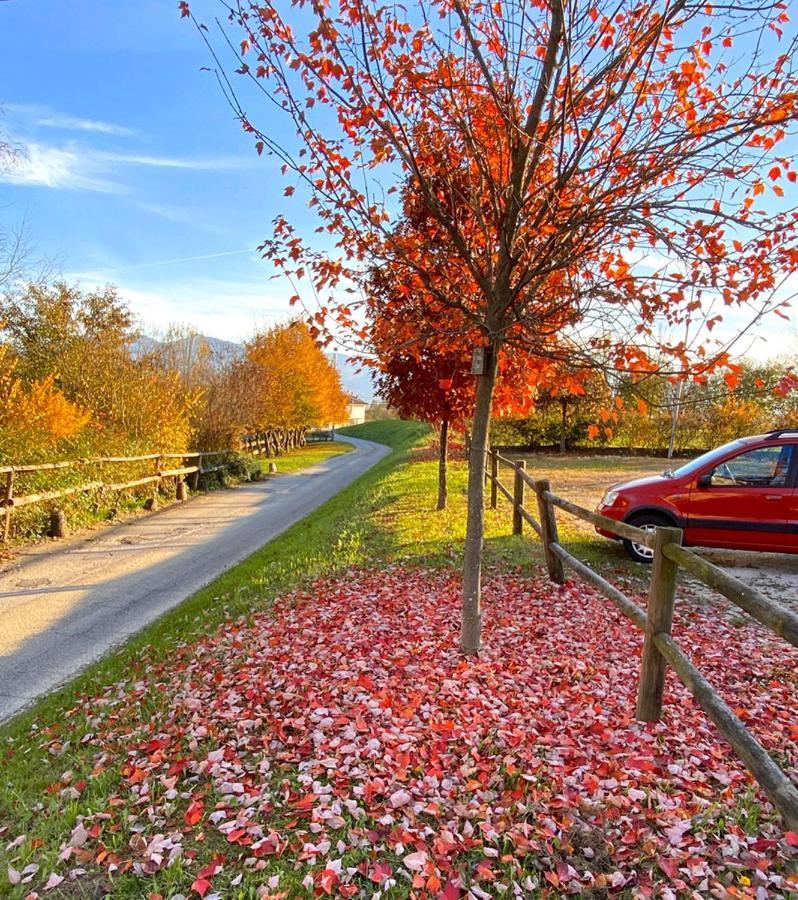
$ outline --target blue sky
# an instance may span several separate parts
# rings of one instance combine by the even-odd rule
[[[189,322],[204,332],[233,340],[247,336],[255,326],[287,316],[291,286],[271,279],[272,271],[254,252],[284,200],[276,162],[256,156],[250,139],[240,130],[210,74],[199,69],[209,61],[195,29],[181,18],[172,0],[68,0],[6,0],[0,4],[0,127],[26,150],[26,158],[0,182],[0,224],[12,226],[24,218],[37,250],[53,258],[64,275],[86,285],[114,282],[150,331],[173,322]]]
[[[173,322],[190,323],[204,333],[237,341],[248,336],[256,327],[287,316],[291,285],[273,278],[270,266],[259,258],[254,248],[269,232],[273,218],[286,202],[277,161],[256,155],[252,140],[240,129],[210,73],[199,71],[210,59],[194,28],[179,16],[176,0],[5,0],[0,3],[0,127],[26,151],[26,158],[0,181],[0,225],[10,227],[24,219],[34,243],[69,280],[78,280],[86,287],[113,282],[151,334]],[[776,319],[759,328],[760,339],[742,341],[739,348],[759,357],[798,349],[794,327]],[[288,210],[291,221],[311,231],[311,217],[296,198]],[[192,7],[200,19],[208,20],[220,10],[215,0],[194,0]],[[747,323],[750,313],[731,315],[721,330],[725,335]],[[278,136],[285,123],[278,119],[268,123]],[[264,127],[262,104],[255,119]]]

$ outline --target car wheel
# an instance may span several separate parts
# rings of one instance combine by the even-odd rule
[[[672,522],[662,515],[654,513],[641,513],[629,519],[627,523],[647,532],[653,532],[656,527],[672,525]],[[635,561],[647,564],[651,563],[653,559],[653,550],[646,546],[623,538],[623,545],[629,557]]]

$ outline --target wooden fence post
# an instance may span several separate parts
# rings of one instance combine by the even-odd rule
[[[490,498],[490,503],[491,509],[497,509],[498,501],[498,489],[497,485],[498,479],[498,467],[499,463],[497,451],[492,450],[490,454],[491,485]]]
[[[525,482],[521,474],[526,471],[526,461],[520,460],[515,465],[514,491],[513,494],[513,535],[521,535],[523,528],[523,519],[520,510],[524,503],[525,495]]]
[[[51,511],[49,533],[50,537],[55,538],[64,538],[68,536],[68,527],[66,517],[64,513],[61,509],[56,508]]]
[[[3,543],[7,544],[9,540],[13,497],[14,479],[14,471],[13,469],[7,473],[4,500],[4,514],[3,537]]]
[[[198,453],[196,456],[197,471],[193,474],[192,478],[191,489],[196,492],[199,488],[199,485],[202,468],[203,457],[202,453]]]
[[[559,544],[558,529],[554,508],[545,496],[545,492],[550,492],[550,484],[547,478],[535,481],[535,490],[537,497],[539,516],[545,560],[550,579],[558,584],[563,584],[565,580],[563,561],[551,550],[551,544]]]
[[[145,509],[152,510],[156,509],[158,504],[158,494],[162,483],[162,479],[153,483],[152,495],[145,504]],[[161,456],[157,456],[155,460],[155,475],[160,475],[163,465],[163,460]]]
[[[671,634],[673,612],[678,571],[678,565],[663,554],[663,547],[668,543],[682,544],[682,530],[674,527],[657,527],[654,532],[654,554],[648,596],[645,634],[638,690],[636,716],[639,721],[656,722],[661,719],[666,667],[666,661],[660,652],[654,639],[656,634]]]

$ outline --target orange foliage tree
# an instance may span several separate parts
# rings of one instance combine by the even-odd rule
[[[346,418],[347,398],[342,388],[338,372],[315,342],[307,325],[299,320],[274,326],[258,334],[246,347],[247,361],[254,370],[252,376],[253,391],[247,426],[256,430],[272,427],[293,431],[311,426],[334,424],[342,421]]]
[[[0,406],[0,459],[17,460],[20,455],[52,450],[57,447],[65,440],[79,434],[91,419],[90,412],[70,402],[54,384],[53,375],[47,375],[42,379],[25,384],[16,374],[16,364],[7,348],[0,344],[0,397],[4,398]]]
[[[487,350],[488,365],[476,388],[463,585],[462,651],[478,652],[481,633],[481,564],[484,490],[482,470],[501,350],[515,346],[541,358],[588,366],[597,355],[617,369],[652,369],[654,356],[673,356],[680,372],[725,361],[724,347],[710,353],[680,337],[700,320],[708,297],[729,305],[751,304],[756,314],[780,301],[771,294],[782,276],[798,267],[794,215],[782,186],[797,177],[785,138],[798,117],[798,81],[790,62],[796,39],[783,2],[764,1],[751,8],[682,0],[532,0],[528,4],[433,0],[408,5],[345,0],[316,3],[256,0],[224,6],[240,36],[224,46],[236,48],[236,70],[256,88],[295,125],[296,140],[277,141],[274,127],[260,128],[223,77],[230,101],[258,151],[275,153],[283,162],[289,196],[298,187],[316,212],[326,241],[320,252],[306,244],[284,216],[279,217],[263,252],[290,275],[310,280],[320,304],[313,327],[363,329],[355,307],[340,297],[372,265],[393,267],[400,285],[411,272],[444,308],[457,310]],[[440,281],[456,266],[455,285],[468,275],[473,291],[440,290]],[[424,216],[425,231],[403,224],[416,210]],[[390,193],[403,182],[403,202],[396,206]]]
[[[477,381],[471,373],[471,351],[468,329],[461,326],[456,315],[448,315],[448,325],[444,327],[441,310],[436,310],[428,293],[420,289],[408,292],[394,288],[381,272],[373,272],[368,286],[369,296],[367,326],[370,357],[364,360],[376,370],[373,378],[378,394],[403,416],[429,422],[439,428],[439,470],[437,510],[447,507],[447,469],[449,426],[460,427],[474,414]],[[501,351],[493,409],[496,414],[524,414],[532,407],[541,382],[551,376],[540,360],[521,354]]]

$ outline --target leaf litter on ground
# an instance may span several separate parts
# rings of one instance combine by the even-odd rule
[[[101,694],[83,697],[64,721],[30,734],[56,755],[69,739],[70,720],[90,720],[83,747],[91,750],[91,767],[77,783],[68,771],[57,786],[61,803],[77,802],[87,784],[119,765],[104,807],[85,809],[58,849],[59,871],[8,868],[9,883],[38,882],[42,896],[55,896],[62,879],[75,880],[93,872],[146,879],[180,864],[186,872],[180,896],[223,897],[245,877],[265,897],[297,896],[486,898],[499,896],[786,897],[798,894],[796,834],[783,831],[778,817],[740,762],[672,673],[668,676],[665,719],[654,726],[633,718],[642,637],[607,601],[580,582],[558,586],[528,575],[496,570],[486,579],[484,647],[477,658],[458,654],[459,580],[454,572],[394,569],[354,571],[282,597],[271,612],[240,619],[158,661],[143,661],[136,678],[107,686]],[[756,624],[731,625],[715,607],[682,607],[673,631],[699,667],[794,780],[798,764],[798,681],[795,650]]]

